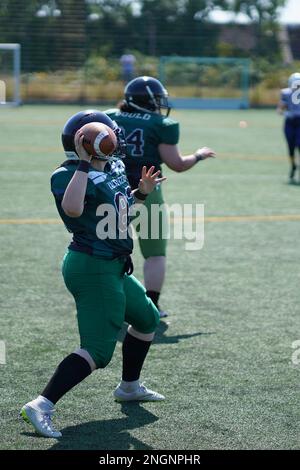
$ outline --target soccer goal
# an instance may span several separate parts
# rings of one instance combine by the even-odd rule
[[[0,43],[0,106],[16,106],[21,104],[20,91],[20,61],[21,49],[20,44],[6,44]]]
[[[249,107],[249,77],[250,59],[228,58],[188,57],[172,56],[164,56],[160,58],[159,69],[159,78],[169,91],[171,104],[176,108],[180,109],[244,109]]]

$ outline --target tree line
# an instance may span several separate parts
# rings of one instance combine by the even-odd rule
[[[255,26],[259,40],[254,53],[260,55],[269,51],[274,53],[276,45],[269,32],[276,28],[277,8],[285,4],[285,0],[256,0],[252,1],[242,0],[73,0],[0,0],[0,43],[15,42],[22,44],[22,66],[24,71],[50,70],[67,69],[80,67],[90,56],[118,57],[126,51],[137,51],[146,55],[156,56],[173,54],[191,56],[214,56],[218,54],[218,39],[220,26],[207,21],[210,12],[217,7],[227,10],[246,14]]]

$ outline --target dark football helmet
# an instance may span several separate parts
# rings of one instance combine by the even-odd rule
[[[112,156],[102,157],[92,157],[103,160],[107,160],[115,157],[124,159],[126,150],[126,144],[125,137],[122,130],[118,126],[116,122],[103,112],[95,110],[85,110],[77,113],[70,117],[64,126],[62,133],[62,142],[67,158],[71,160],[77,160],[78,156],[76,152],[74,141],[74,137],[77,131],[84,125],[91,122],[99,122],[105,124],[113,130],[117,138],[118,145]]]
[[[145,112],[154,112],[158,111],[161,113],[162,108],[166,110],[166,116],[168,116],[171,108],[168,101],[168,93],[160,81],[152,77],[144,76],[140,76],[130,81],[126,86],[124,92],[126,104],[130,107]]]

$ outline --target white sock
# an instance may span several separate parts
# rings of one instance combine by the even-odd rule
[[[49,411],[53,409],[54,408],[54,404],[49,400],[41,395],[38,396],[38,397],[30,402],[34,407],[39,409],[43,411]]]
[[[139,386],[139,380],[133,381],[126,381],[122,380],[120,384],[120,388],[124,391],[128,393],[135,391]]]

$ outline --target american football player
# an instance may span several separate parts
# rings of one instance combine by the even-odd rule
[[[156,171],[161,170],[162,163],[166,164],[169,168],[177,172],[187,171],[200,161],[216,156],[214,151],[206,147],[200,148],[190,155],[182,156],[177,145],[179,141],[179,123],[169,118],[170,108],[167,91],[159,80],[146,76],[140,76],[129,82],[124,91],[124,100],[120,105],[120,109],[112,109],[105,111],[125,132],[127,146],[125,164],[129,181],[132,187],[136,187],[142,167],[154,165]],[[168,314],[159,307],[159,299],[165,277],[167,240],[161,234],[168,231],[163,226],[166,221],[163,195],[161,188],[158,184],[145,203],[148,210],[148,225],[150,234],[153,221],[151,217],[151,205],[157,204],[161,206],[162,217],[157,231],[159,236],[155,238],[139,236],[139,244],[144,260],[144,282],[148,295],[159,309],[161,318]]]
[[[127,222],[124,229],[124,211],[135,203],[143,203],[156,186],[164,180],[152,166],[149,170],[142,166],[138,187],[133,192],[129,186],[123,162],[118,158],[124,150],[125,144],[119,127],[105,113],[90,110],[76,113],[66,122],[62,135],[62,140],[67,159],[51,176],[51,188],[59,214],[67,229],[74,235],[64,258],[62,272],[66,286],[73,296],[76,304],[80,341],[80,346],[60,363],[51,379],[39,396],[22,407],[21,414],[24,420],[32,424],[36,431],[42,436],[58,438],[62,434],[54,428],[52,421],[54,406],[60,398],[98,368],[105,368],[110,361],[114,351],[118,334],[125,320],[129,325],[122,347],[123,357],[122,379],[114,392],[114,396],[117,401],[145,400],[150,401],[164,400],[164,396],[147,388],[139,382],[141,370],[159,321],[159,312],[146,293],[144,288],[132,274],[132,264],[130,256],[133,244],[127,230]],[[113,156],[90,157],[83,146],[83,134],[80,127],[90,122],[99,122],[105,124],[115,131],[118,142],[118,148]],[[107,213],[111,210],[112,217],[105,232]]]
[[[300,95],[299,91],[300,87],[300,73],[293,73],[289,78],[287,88],[281,90],[281,96],[278,105],[278,111],[280,114],[284,114],[285,118],[284,127],[284,132],[288,147],[290,162],[290,166],[289,179],[290,183],[294,183],[294,179],[297,167],[296,162],[296,149],[300,154],[300,101],[299,99]]]

